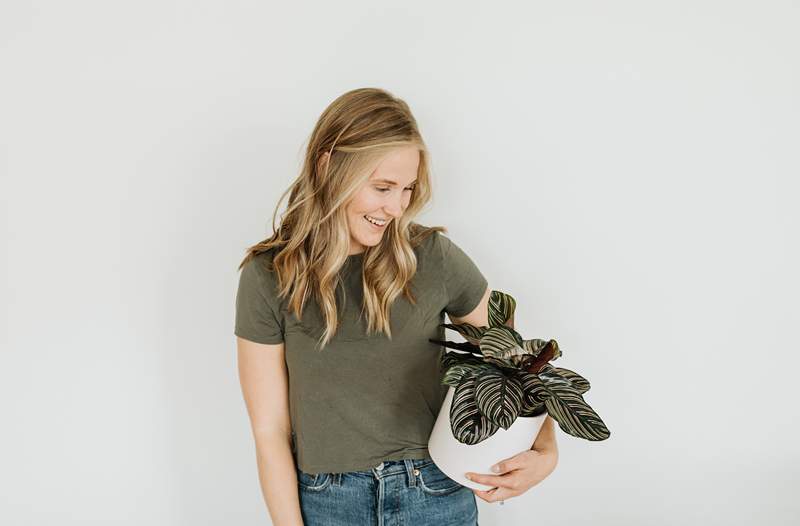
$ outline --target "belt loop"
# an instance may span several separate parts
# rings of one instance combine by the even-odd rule
[[[404,459],[404,463],[406,468],[407,473],[407,477],[409,487],[416,487],[416,470],[412,459]]]
[[[339,486],[341,486],[341,483],[342,473],[331,473],[332,479],[332,484]]]

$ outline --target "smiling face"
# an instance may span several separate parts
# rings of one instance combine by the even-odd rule
[[[367,246],[373,246],[379,243],[390,222],[400,217],[408,206],[416,183],[420,158],[418,149],[414,145],[393,150],[383,158],[368,180],[357,192],[347,207],[347,217],[351,234],[349,255],[363,252]],[[379,226],[369,221],[365,215],[384,224]]]

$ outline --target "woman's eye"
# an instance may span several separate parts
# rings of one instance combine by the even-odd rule
[[[376,190],[383,193],[390,191],[390,188],[377,188],[376,186]],[[417,187],[415,186],[412,187],[404,189],[408,191],[412,191]]]

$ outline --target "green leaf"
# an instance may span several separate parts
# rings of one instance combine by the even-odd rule
[[[442,384],[456,386],[468,376],[486,368],[491,368],[488,364],[481,359],[467,353],[451,352],[447,352],[442,356],[441,365],[444,372]]]
[[[551,395],[544,402],[551,417],[558,422],[559,426],[564,432],[574,436],[592,441],[600,441],[609,438],[610,432],[595,411],[590,407],[576,390],[568,379],[552,371],[538,373],[540,378]]]
[[[530,405],[541,405],[547,398],[551,396],[541,380],[536,374],[525,372],[519,372],[514,376],[519,380],[523,390],[525,402]]]
[[[453,436],[462,443],[470,445],[476,444],[493,435],[500,427],[487,419],[478,409],[475,397],[475,384],[474,377],[467,377],[455,390],[449,416]]]
[[[444,341],[433,339],[429,339],[429,342],[441,345],[445,347],[476,354],[479,355],[481,354],[480,347],[469,342],[460,342]]]
[[[528,354],[538,357],[543,350],[545,349],[549,342],[549,340],[539,339],[532,339],[528,340],[523,340],[522,346]]]
[[[442,364],[444,369],[454,364],[459,364],[468,363],[480,365],[485,365],[485,362],[480,358],[468,353],[456,352],[445,352],[442,357]]]
[[[491,421],[504,429],[508,429],[517,417],[523,405],[523,392],[521,383],[516,378],[507,376],[497,369],[491,368],[489,370],[478,373],[474,378],[476,403],[479,411]]]
[[[528,417],[535,417],[547,412],[546,405],[543,403],[538,405],[533,405],[525,404],[519,414],[517,418]]]
[[[590,389],[590,382],[577,373],[568,369],[551,366],[552,371],[561,376],[568,379],[571,383],[573,387],[578,393],[582,395]]]
[[[490,327],[484,334],[480,341],[480,349],[485,361],[493,363],[499,366],[514,367],[517,363],[511,358],[518,357],[523,357],[526,353],[524,349],[520,346],[511,329],[507,327]]]
[[[510,322],[514,314],[516,306],[516,302],[513,297],[500,291],[493,290],[490,294],[488,307],[489,319],[489,327],[495,327],[504,326]]]
[[[476,327],[467,323],[457,324],[445,323],[439,325],[458,332],[469,342],[475,345],[479,344],[481,338],[488,327]]]

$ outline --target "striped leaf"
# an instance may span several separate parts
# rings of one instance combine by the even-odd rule
[[[538,339],[531,339],[529,340],[523,340],[522,346],[526,351],[528,353],[533,356],[539,356],[542,351],[548,344],[550,340]]]
[[[449,417],[453,436],[462,443],[470,445],[476,444],[493,435],[500,427],[487,419],[478,409],[475,396],[475,377],[469,376],[455,389]]]
[[[516,303],[515,299],[511,296],[500,291],[493,290],[490,294],[488,309],[489,317],[489,327],[509,326],[513,328],[513,319]]]
[[[544,384],[536,374],[524,372],[518,372],[515,376],[521,384],[523,390],[525,402],[530,405],[541,405],[550,395],[549,391],[545,388]]]
[[[523,406],[518,417],[531,417],[538,416],[546,412],[546,407],[543,401],[550,395],[537,375],[525,372],[516,371],[515,376],[520,382],[523,388]]]
[[[558,422],[559,426],[564,432],[574,436],[592,441],[599,441],[609,438],[610,432],[595,411],[588,405],[580,394],[574,389],[570,380],[552,371],[538,373],[545,387],[552,395],[545,400],[548,414]]]
[[[517,361],[522,360],[526,353],[520,345],[511,329],[507,327],[490,327],[484,334],[480,341],[480,349],[485,361],[501,366],[512,367],[518,365],[511,359],[518,356]]]
[[[571,382],[572,386],[578,393],[582,395],[590,389],[590,382],[577,373],[568,369],[551,366],[552,371],[567,379]]]
[[[493,423],[498,425],[504,429],[508,429],[517,417],[523,405],[523,391],[521,382],[512,376],[507,376],[495,368],[491,368],[478,374],[474,378],[476,403],[480,412]]]
[[[502,329],[511,335],[519,346],[522,347],[524,343],[524,340],[519,332],[516,331],[513,327],[503,326]]]
[[[460,342],[444,341],[433,339],[428,339],[429,342],[441,345],[445,347],[480,355],[480,347],[476,345],[469,342]]]
[[[456,331],[464,337],[469,342],[475,345],[479,344],[480,340],[484,333],[489,328],[485,327],[476,327],[467,323],[458,324],[445,323],[439,325],[441,326]]]
[[[446,367],[445,373],[441,384],[449,385],[456,387],[467,377],[488,369],[494,369],[481,360],[472,358],[451,358],[443,361],[443,366]],[[448,356],[456,353],[447,353]]]
[[[536,405],[532,405],[525,403],[518,417],[535,417],[547,412],[546,406],[544,403]]]
[[[484,363],[481,359],[475,357],[468,353],[454,352],[445,352],[442,356],[441,360],[442,368],[445,369],[455,364],[466,363]]]
[[[457,387],[466,376],[467,375],[472,373],[473,366],[462,364],[455,364],[447,369],[444,375],[441,384],[448,385],[455,387]]]

